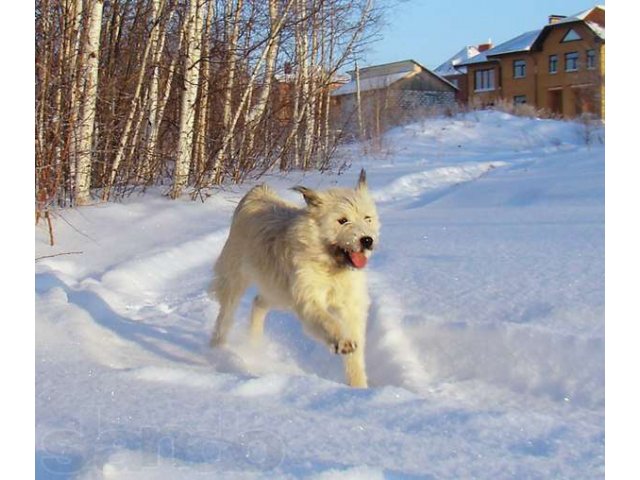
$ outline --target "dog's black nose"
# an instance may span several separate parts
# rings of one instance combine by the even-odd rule
[[[365,236],[360,238],[360,242],[363,248],[367,249],[371,249],[373,244],[373,238],[369,236]]]

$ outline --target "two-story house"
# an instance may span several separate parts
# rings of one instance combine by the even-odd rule
[[[529,31],[470,58],[457,66],[467,68],[466,78],[470,105],[480,107],[490,106],[502,99],[516,104],[525,103],[564,117],[573,117],[589,111],[604,119],[604,70],[605,44],[604,40],[605,20],[604,7],[597,6],[593,8],[569,17],[555,15],[549,16],[549,23],[539,30]]]
[[[558,114],[568,117],[579,115],[584,112],[591,112],[604,119],[605,113],[605,16],[604,7],[596,7],[579,14],[565,18],[556,18],[543,28],[532,46],[533,59],[537,67],[535,104]]]

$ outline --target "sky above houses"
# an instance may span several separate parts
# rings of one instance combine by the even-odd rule
[[[381,64],[407,59],[413,59],[432,70],[453,55],[466,45],[476,45],[491,40],[495,46],[527,31],[544,27],[550,14],[572,15],[597,5],[605,5],[604,1],[591,2],[587,0],[537,0],[533,1],[487,0],[480,2],[476,0],[457,0],[453,2],[418,0],[396,0],[397,4],[386,17],[386,24],[381,33],[381,39],[372,44],[365,54],[362,66]]]

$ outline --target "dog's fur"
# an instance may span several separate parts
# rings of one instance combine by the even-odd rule
[[[235,210],[229,236],[215,265],[215,276],[210,289],[221,305],[211,343],[213,347],[223,344],[232,325],[234,312],[246,288],[251,284],[257,285],[258,294],[253,301],[249,331],[254,339],[262,336],[265,316],[270,308],[285,309],[295,312],[307,332],[325,343],[336,353],[343,355],[347,383],[355,387],[367,387],[364,359],[365,335],[369,301],[363,269],[378,241],[379,223],[375,205],[368,192],[365,173],[362,169],[356,189],[335,188],[319,192],[303,187],[294,187],[305,199],[307,205],[304,209],[280,199],[267,185],[256,186],[246,194]]]

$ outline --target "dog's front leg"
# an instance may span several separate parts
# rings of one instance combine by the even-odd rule
[[[358,344],[355,338],[351,337],[344,329],[340,321],[317,301],[305,301],[297,304],[295,309],[298,316],[306,327],[315,335],[319,337],[329,345],[335,353],[345,355],[350,354],[358,349]]]

